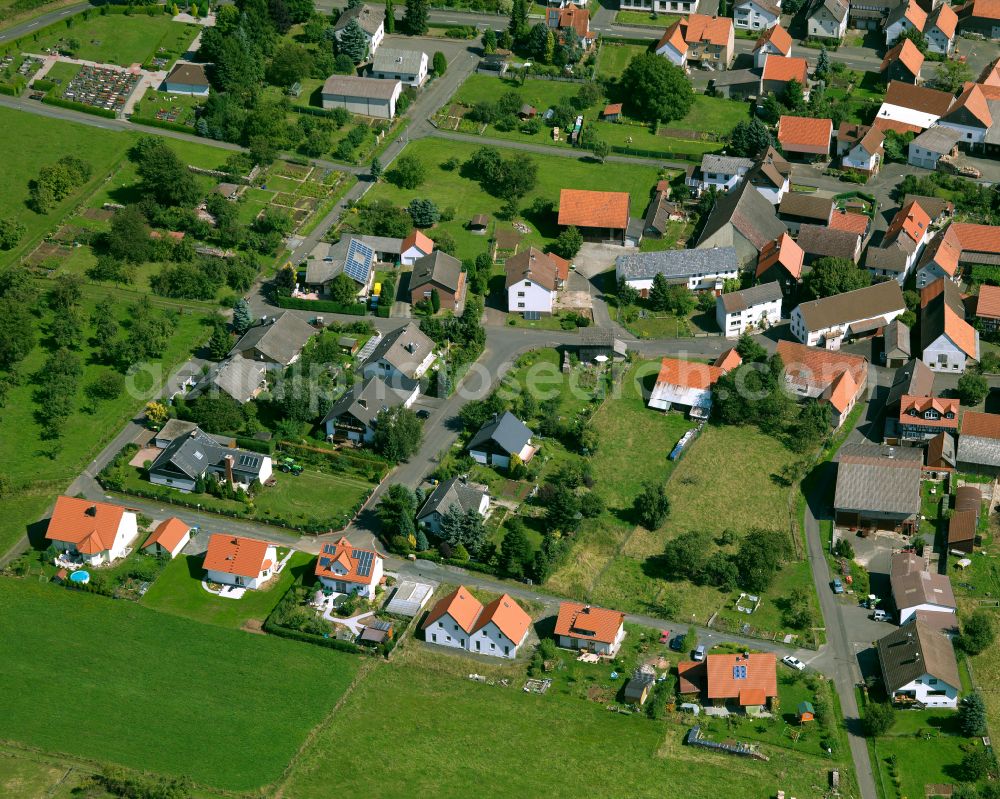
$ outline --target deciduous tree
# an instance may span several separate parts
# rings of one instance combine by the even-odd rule
[[[683,118],[693,105],[694,97],[690,82],[681,68],[673,65],[666,59],[651,52],[647,52],[634,56],[619,80],[619,88],[629,115],[642,120],[664,122]]]

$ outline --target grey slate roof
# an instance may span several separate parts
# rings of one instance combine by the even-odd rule
[[[305,321],[294,314],[286,312],[278,316],[273,323],[251,327],[233,348],[230,355],[241,353],[249,349],[256,349],[272,361],[286,366],[299,354],[306,343],[317,331]]]
[[[321,285],[331,280],[337,275],[343,273],[350,241],[348,236],[333,244],[322,242],[312,249],[306,265],[305,283],[309,285]]]
[[[964,463],[993,467],[1000,467],[1000,440],[993,438],[981,436],[975,436],[962,433],[959,435],[957,460]]]
[[[262,363],[237,355],[229,358],[218,366],[211,378],[213,384],[237,401],[243,403],[248,401],[252,398],[264,379],[265,370]]]
[[[801,303],[798,307],[807,328],[814,331],[830,328],[861,319],[868,319],[887,314],[891,312],[905,310],[905,303],[901,289],[896,282],[892,280],[833,296]]]
[[[885,328],[884,337],[884,351],[888,354],[897,352],[908,358],[912,354],[911,343],[910,328],[897,318]]]
[[[188,435],[199,426],[196,423],[175,418],[170,418],[156,434],[156,439],[164,439],[172,441],[178,437]]]
[[[787,231],[786,227],[776,216],[774,206],[748,181],[744,180],[739,186],[727,194],[720,196],[710,214],[696,246],[700,246],[705,241],[730,224],[759,251],[768,243]]]
[[[435,283],[449,290],[453,293],[457,293],[462,269],[462,262],[441,250],[436,250],[429,254],[417,259],[414,263],[409,285],[411,291],[426,284]]]
[[[886,408],[898,408],[898,404],[904,395],[917,396],[931,396],[933,392],[934,380],[934,373],[923,361],[916,359],[895,370],[894,376],[886,402]]]
[[[906,269],[908,257],[916,246],[908,236],[903,236],[880,247],[870,247],[866,253],[865,265],[868,269],[900,273]],[[908,241],[911,246],[907,246]]]
[[[838,465],[834,507],[838,509],[905,515],[917,514],[921,506],[920,484],[923,455],[921,449],[892,447],[866,443],[846,444],[837,455]]]
[[[600,347],[610,349],[623,355],[627,353],[627,342],[617,337],[612,329],[593,326],[582,328],[577,336],[577,347]]]
[[[939,154],[948,154],[962,138],[962,134],[953,129],[939,125],[935,125],[923,132],[912,140],[911,145]]]
[[[419,73],[424,54],[422,51],[391,49],[383,46],[378,49],[373,59],[372,69],[377,72],[407,75],[415,75]]]
[[[157,472],[170,466],[195,480],[203,477],[210,467],[221,467],[226,456],[234,457],[234,470],[250,475],[259,474],[265,456],[255,452],[224,446],[196,427],[190,434],[174,439],[159,455],[150,467],[149,472]]]
[[[348,7],[341,13],[333,29],[338,32],[344,29],[352,20],[356,20],[363,30],[370,35],[376,33],[384,21],[385,14],[384,7],[364,4],[352,8]]]
[[[471,509],[478,511],[483,496],[488,496],[489,492],[486,486],[467,482],[458,477],[440,483],[428,497],[423,506],[417,515],[418,520],[424,518],[435,512],[445,515],[452,506],[457,506],[460,511],[464,512]]]
[[[469,442],[467,449],[474,450],[490,442],[494,443],[499,449],[510,454],[518,454],[531,439],[532,432],[527,426],[508,411],[482,427]]]
[[[809,10],[808,15],[810,17],[814,15],[821,7],[825,7],[834,18],[839,22],[843,21],[849,11],[849,4],[844,0],[817,0]]]
[[[738,271],[739,267],[735,247],[719,247],[696,250],[668,250],[621,255],[616,258],[616,268],[618,276],[630,280],[652,279],[656,274],[662,274],[669,280],[685,280],[690,277]]]
[[[926,569],[926,561],[912,552],[898,552],[891,555],[890,572],[890,585],[896,607],[900,610],[922,604],[934,604],[953,609],[957,607],[949,577]]]
[[[778,207],[779,214],[783,215],[820,220],[824,223],[829,223],[833,212],[834,202],[832,198],[817,197],[806,193],[796,192],[788,192],[782,198]]]
[[[751,85],[759,88],[762,69],[737,69],[724,71],[712,76],[711,83],[716,87],[743,85]],[[703,161],[702,169],[705,169]]]
[[[805,223],[801,225],[796,241],[807,255],[821,257],[832,257],[843,258],[854,261],[857,255],[859,235],[849,231],[818,225]]]
[[[400,82],[393,79],[382,79],[352,76],[334,75],[325,81],[321,93],[324,94],[382,100],[390,100]]]
[[[734,175],[739,174],[741,170],[745,172],[751,168],[754,163],[752,159],[739,157],[733,157],[722,155],[707,154],[703,156],[701,166],[702,172],[720,173]]]
[[[398,255],[402,252],[403,239],[392,237],[364,235],[352,236],[377,253],[392,253]]]
[[[952,643],[947,636],[922,620],[916,620],[900,627],[879,640],[876,644],[885,685],[889,692],[895,691],[927,674],[958,690],[962,688]]]
[[[434,349],[434,342],[420,330],[417,323],[412,322],[383,336],[369,358],[368,363],[384,360],[407,376],[417,368]]]
[[[323,424],[329,421],[335,420],[345,414],[349,414],[366,427],[373,427],[375,418],[381,410],[393,408],[402,405],[411,396],[416,384],[412,383],[398,387],[388,385],[378,376],[369,379],[363,383],[355,383],[331,408],[323,420]]]
[[[727,313],[739,312],[761,304],[782,300],[783,295],[779,283],[775,281],[773,282],[760,284],[746,289],[721,295],[718,299]]]

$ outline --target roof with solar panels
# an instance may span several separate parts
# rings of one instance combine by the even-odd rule
[[[348,583],[370,585],[373,581],[375,573],[375,563],[381,557],[374,551],[353,546],[345,536],[336,542],[324,544],[318,556],[315,571],[316,577],[325,577]]]

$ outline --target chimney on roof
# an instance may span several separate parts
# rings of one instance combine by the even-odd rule
[[[197,434],[197,428],[193,429],[189,432],[189,438],[195,438]]]
[[[227,455],[224,457],[227,481],[231,487],[235,485],[233,470],[234,459],[232,455]]]
[[[583,607],[582,612],[585,613],[589,613],[592,607],[588,604]]]
[[[97,505],[91,505],[86,509],[85,514],[92,517],[96,517],[97,511]]]

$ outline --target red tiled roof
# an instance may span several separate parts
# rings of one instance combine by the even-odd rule
[[[960,409],[958,399],[948,399],[937,397],[928,397],[905,395],[900,400],[899,422],[904,423],[912,423],[930,427],[954,428],[958,427]],[[937,419],[924,419],[921,415],[930,410],[937,411],[941,416]],[[915,419],[909,415],[911,410],[916,412],[920,418]],[[954,414],[952,418],[945,418],[945,414],[950,413]]]
[[[910,133],[919,133],[924,129],[919,126],[907,124],[900,121],[883,118],[874,119],[873,127],[883,131],[894,131],[901,134]]]
[[[916,201],[913,201],[896,213],[885,234],[885,240],[892,240],[901,233],[904,233],[915,242],[919,242],[926,233],[930,225],[930,217]]]
[[[1000,226],[992,226],[969,223],[952,223],[946,232],[946,237],[953,243],[957,244],[959,250],[984,253],[1000,253]]]
[[[958,270],[961,253],[961,249],[956,236],[950,237],[946,234],[939,234],[930,245],[922,261],[928,263],[933,260],[948,276],[954,276]]]
[[[767,57],[763,71],[763,79],[785,82],[795,79],[805,87],[807,80],[807,63],[805,58],[791,57],[777,57],[772,55]]]
[[[589,13],[586,9],[571,4],[562,8],[548,8],[549,27],[557,27],[561,29],[573,28],[580,38],[586,38],[590,36],[589,21]]]
[[[190,526],[176,517],[172,517],[159,524],[152,534],[143,545],[144,549],[156,544],[171,552],[184,538],[190,532]]]
[[[724,373],[732,370],[742,364],[742,359],[735,347],[731,347],[721,354],[716,360],[713,365],[718,368]]]
[[[620,229],[627,229],[629,214],[629,194],[625,192],[595,191],[569,189],[562,189],[560,195],[558,225],[574,225],[580,227]]]
[[[206,570],[221,572],[246,577],[257,577],[265,567],[267,550],[272,545],[267,542],[254,539],[223,534],[213,534],[210,538],[203,565]]]
[[[314,572],[317,577],[325,577],[346,582],[365,585],[372,585],[375,577],[375,570],[373,566],[376,559],[380,557],[376,551],[353,546],[346,537],[342,537],[336,542],[332,552],[326,549],[330,546],[326,544],[317,559]],[[365,561],[369,563],[368,574],[359,573],[358,568]],[[343,571],[334,570],[335,565],[339,565]],[[366,559],[362,553],[366,553],[371,557]],[[360,557],[354,555],[359,552]]]
[[[975,84],[971,84],[959,97],[953,111],[963,108],[984,126],[988,128],[992,126],[993,121],[986,98],[981,88]]]
[[[687,23],[685,19],[681,18],[666,29],[663,35],[657,44],[656,49],[658,50],[668,43],[681,54],[687,53],[688,47],[685,38],[685,33],[687,29]]]
[[[694,13],[687,16],[686,31],[684,35],[685,41],[689,43],[704,42],[715,45],[724,46],[728,44],[730,35],[733,30],[733,19],[726,17],[715,17]]]
[[[803,383],[829,396],[826,397],[841,413],[866,383],[868,363],[865,358],[841,352],[833,352],[810,347],[794,342],[783,340],[777,343],[777,353],[782,357],[787,375],[794,381]],[[847,405],[842,402],[845,393],[851,390],[851,383],[854,387],[852,395],[847,398]],[[845,372],[849,372],[850,380],[846,381],[841,379]]]
[[[686,661],[678,662],[677,668],[678,672],[678,693],[683,694],[700,693],[705,677],[705,661],[698,662]]]
[[[1000,319],[1000,287],[987,285],[982,285],[980,288],[977,301],[976,312],[977,316],[995,319]]]
[[[748,656],[729,654],[708,655],[706,659],[707,679],[707,699],[740,698],[744,692],[749,700],[761,699],[740,704],[763,704],[767,697],[777,696],[776,658],[773,653],[753,653]]]
[[[438,601],[432,609],[423,625],[425,630],[447,613],[466,633],[471,633],[476,620],[483,610],[483,605],[463,586],[458,586],[455,590]]]
[[[917,0],[910,0],[904,15],[907,20],[919,31],[923,31],[927,18],[927,13],[918,5]]]
[[[888,52],[883,60],[879,71],[884,72],[892,62],[899,60],[913,76],[918,76],[925,59],[925,57],[909,38],[904,38]]]
[[[46,536],[48,540],[59,541],[74,544],[80,553],[91,555],[112,549],[125,509],[117,505],[64,496],[59,496],[57,500],[47,528]]]
[[[720,367],[701,362],[689,361],[666,357],[661,360],[661,367],[656,382],[698,390],[708,389],[721,377],[724,372]]]
[[[934,25],[949,39],[954,38],[958,21],[958,16],[951,6],[946,3],[942,3],[937,9],[936,14],[936,19],[933,20]]]
[[[776,47],[785,57],[791,52],[792,44],[792,39],[788,32],[779,24],[773,26],[763,33],[757,41],[754,47],[754,51],[758,50],[766,44],[769,43]]]
[[[475,632],[484,627],[491,622],[510,640],[518,645],[524,637],[531,622],[530,616],[508,594],[504,594],[486,605],[475,624],[474,629],[470,632]]]
[[[952,341],[961,350],[969,357],[974,359],[978,357],[976,345],[977,339],[975,329],[953,310],[946,302],[944,308],[944,332]]]
[[[622,103],[607,104],[602,112],[602,116],[608,116],[622,113],[623,105]]]
[[[1000,414],[995,414],[970,411],[966,411],[962,417],[961,431],[962,435],[996,439],[1000,441]]]
[[[894,80],[889,83],[883,101],[888,104],[923,112],[927,114],[939,116],[945,115],[954,103],[954,96],[950,93],[921,86],[917,86],[903,81]]]
[[[555,635],[612,644],[624,621],[625,613],[572,602],[561,602],[555,628]]]
[[[836,377],[825,392],[821,395],[821,399],[828,401],[832,407],[842,414],[848,409],[858,393],[858,385],[850,371],[845,371]]]
[[[828,225],[831,229],[843,230],[863,236],[867,229],[870,220],[867,215],[851,212],[835,210]]]
[[[969,11],[969,16],[976,18],[1000,20],[1000,0],[972,0],[974,1],[961,7],[962,12]]]
[[[404,239],[400,250],[404,252],[411,247],[415,246],[426,254],[430,254],[434,248],[434,243],[431,239],[420,231],[415,229],[408,237]]]
[[[801,278],[804,259],[804,253],[802,249],[791,237],[788,233],[783,233],[775,241],[769,242],[762,250],[757,264],[756,276],[759,277],[776,264],[780,264],[793,278],[797,279]]]
[[[807,148],[828,149],[832,133],[832,121],[828,119],[819,119],[791,116],[780,116],[778,127],[778,137],[779,141],[785,149]]]

